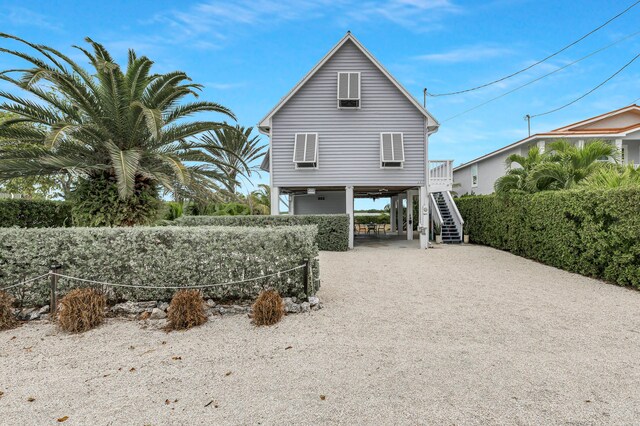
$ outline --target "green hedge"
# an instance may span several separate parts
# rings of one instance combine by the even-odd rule
[[[627,189],[599,190],[546,191],[532,195],[486,196],[463,197],[455,200],[465,221],[465,228],[473,242],[487,245],[573,272],[614,282],[620,285],[630,285],[640,289],[640,189]]]
[[[315,243],[316,231],[312,226],[292,226],[267,229],[242,227],[197,227],[70,228],[25,229],[11,228],[0,229],[0,288],[47,272],[52,261],[60,262],[65,267],[61,273],[76,277],[118,284],[179,286],[214,284],[251,278],[285,270],[302,264],[304,257],[312,260],[312,279],[309,286],[317,289],[319,285],[318,249]],[[218,299],[231,298],[254,298],[264,286],[269,286],[288,296],[301,296],[303,292],[303,269],[248,283],[241,286],[218,287],[203,289],[205,296]],[[115,290],[109,297],[114,300],[169,300],[175,290],[132,289],[111,287]],[[24,296],[20,287],[9,291],[29,304],[40,304],[48,302],[48,280],[44,279],[35,283]],[[60,283],[61,294],[82,284],[62,279]]]
[[[71,204],[67,202],[46,200],[5,199],[0,199],[0,227],[42,228],[47,227],[57,227],[72,226]]]
[[[282,215],[278,216],[183,216],[172,223],[183,226],[200,226],[204,225],[215,226],[255,226],[259,227],[270,226],[317,225],[318,230],[317,237],[317,243],[320,250],[333,251],[344,251],[348,250],[349,228],[349,215]]]

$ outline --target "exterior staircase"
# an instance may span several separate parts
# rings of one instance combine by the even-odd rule
[[[443,196],[442,192],[436,192],[433,194],[436,202],[436,205],[439,211],[443,221],[441,233],[443,243],[452,244],[456,244],[461,243],[462,238],[454,220],[451,212]]]

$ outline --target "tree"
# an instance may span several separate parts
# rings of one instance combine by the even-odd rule
[[[609,168],[603,168],[595,172],[583,180],[579,185],[591,188],[608,189],[622,187],[640,187],[640,169],[637,169],[634,165],[630,164],[629,165]]]
[[[192,114],[205,111],[218,113],[236,119],[231,111],[218,103],[203,101],[183,102],[189,96],[197,97],[202,85],[192,83],[186,73],[177,71],[161,74],[151,74],[153,61],[130,50],[126,69],[122,70],[103,46],[87,38],[90,50],[74,45],[89,60],[91,71],[84,69],[70,58],[53,48],[32,43],[1,32],[0,37],[17,41],[36,51],[38,56],[0,47],[0,52],[25,60],[31,68],[3,71],[0,78],[29,93],[30,99],[0,90],[0,97],[8,101],[0,104],[0,109],[16,115],[0,124],[0,136],[20,142],[19,149],[0,154],[0,179],[68,175],[76,177],[74,193],[76,221],[85,225],[131,225],[150,222],[157,215],[160,190],[173,191],[177,183],[193,190],[205,190],[216,185],[203,171],[201,164],[190,164],[185,161],[200,159],[187,140],[204,132],[221,128],[221,123],[210,121],[186,121]],[[9,77],[17,72],[18,78]]]
[[[497,179],[494,185],[494,189],[496,193],[504,193],[513,191],[530,192],[534,192],[537,190],[530,180],[530,173],[535,167],[543,161],[543,156],[538,147],[534,145],[528,152],[526,157],[518,154],[512,154],[507,157],[506,161],[506,165],[508,169],[505,175]],[[520,167],[513,167],[514,164]]]
[[[611,163],[600,162],[601,158],[618,157],[615,147],[605,142],[597,140],[589,143],[582,147],[575,146],[564,140],[558,140],[549,144],[549,152],[545,155],[545,159],[531,171],[531,182],[537,189],[545,190],[570,189],[594,173],[603,168],[612,167]]]
[[[235,194],[239,183],[238,176],[250,177],[257,167],[250,165],[265,154],[264,146],[260,145],[260,136],[251,136],[253,127],[245,128],[239,125],[232,127],[225,124],[224,127],[203,134],[193,146],[203,152],[204,160],[212,165],[209,170],[221,173],[224,177],[222,181],[227,191],[231,194]]]

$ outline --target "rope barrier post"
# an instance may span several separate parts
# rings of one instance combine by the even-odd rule
[[[308,258],[304,258],[303,260],[304,264],[303,273],[303,285],[304,293],[307,299],[308,299],[309,295],[308,289],[309,279],[309,266],[310,262]]]
[[[50,273],[49,271],[50,279],[50,308],[51,318],[54,318],[57,310],[57,286],[59,278],[57,273],[63,266],[57,263],[58,262],[53,262],[50,266]]]

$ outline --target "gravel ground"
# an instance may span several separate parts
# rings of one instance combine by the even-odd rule
[[[243,315],[214,319],[201,328],[170,334],[135,321],[115,320],[80,336],[60,333],[51,323],[31,323],[0,335],[0,423],[27,425],[57,424],[57,419],[69,416],[64,425],[263,424],[639,424],[640,413],[640,293],[551,268],[489,248],[477,246],[445,246],[425,252],[398,245],[385,248],[361,247],[347,253],[321,253],[323,288],[319,294],[325,306],[322,311],[288,316],[276,327],[255,329]]]

